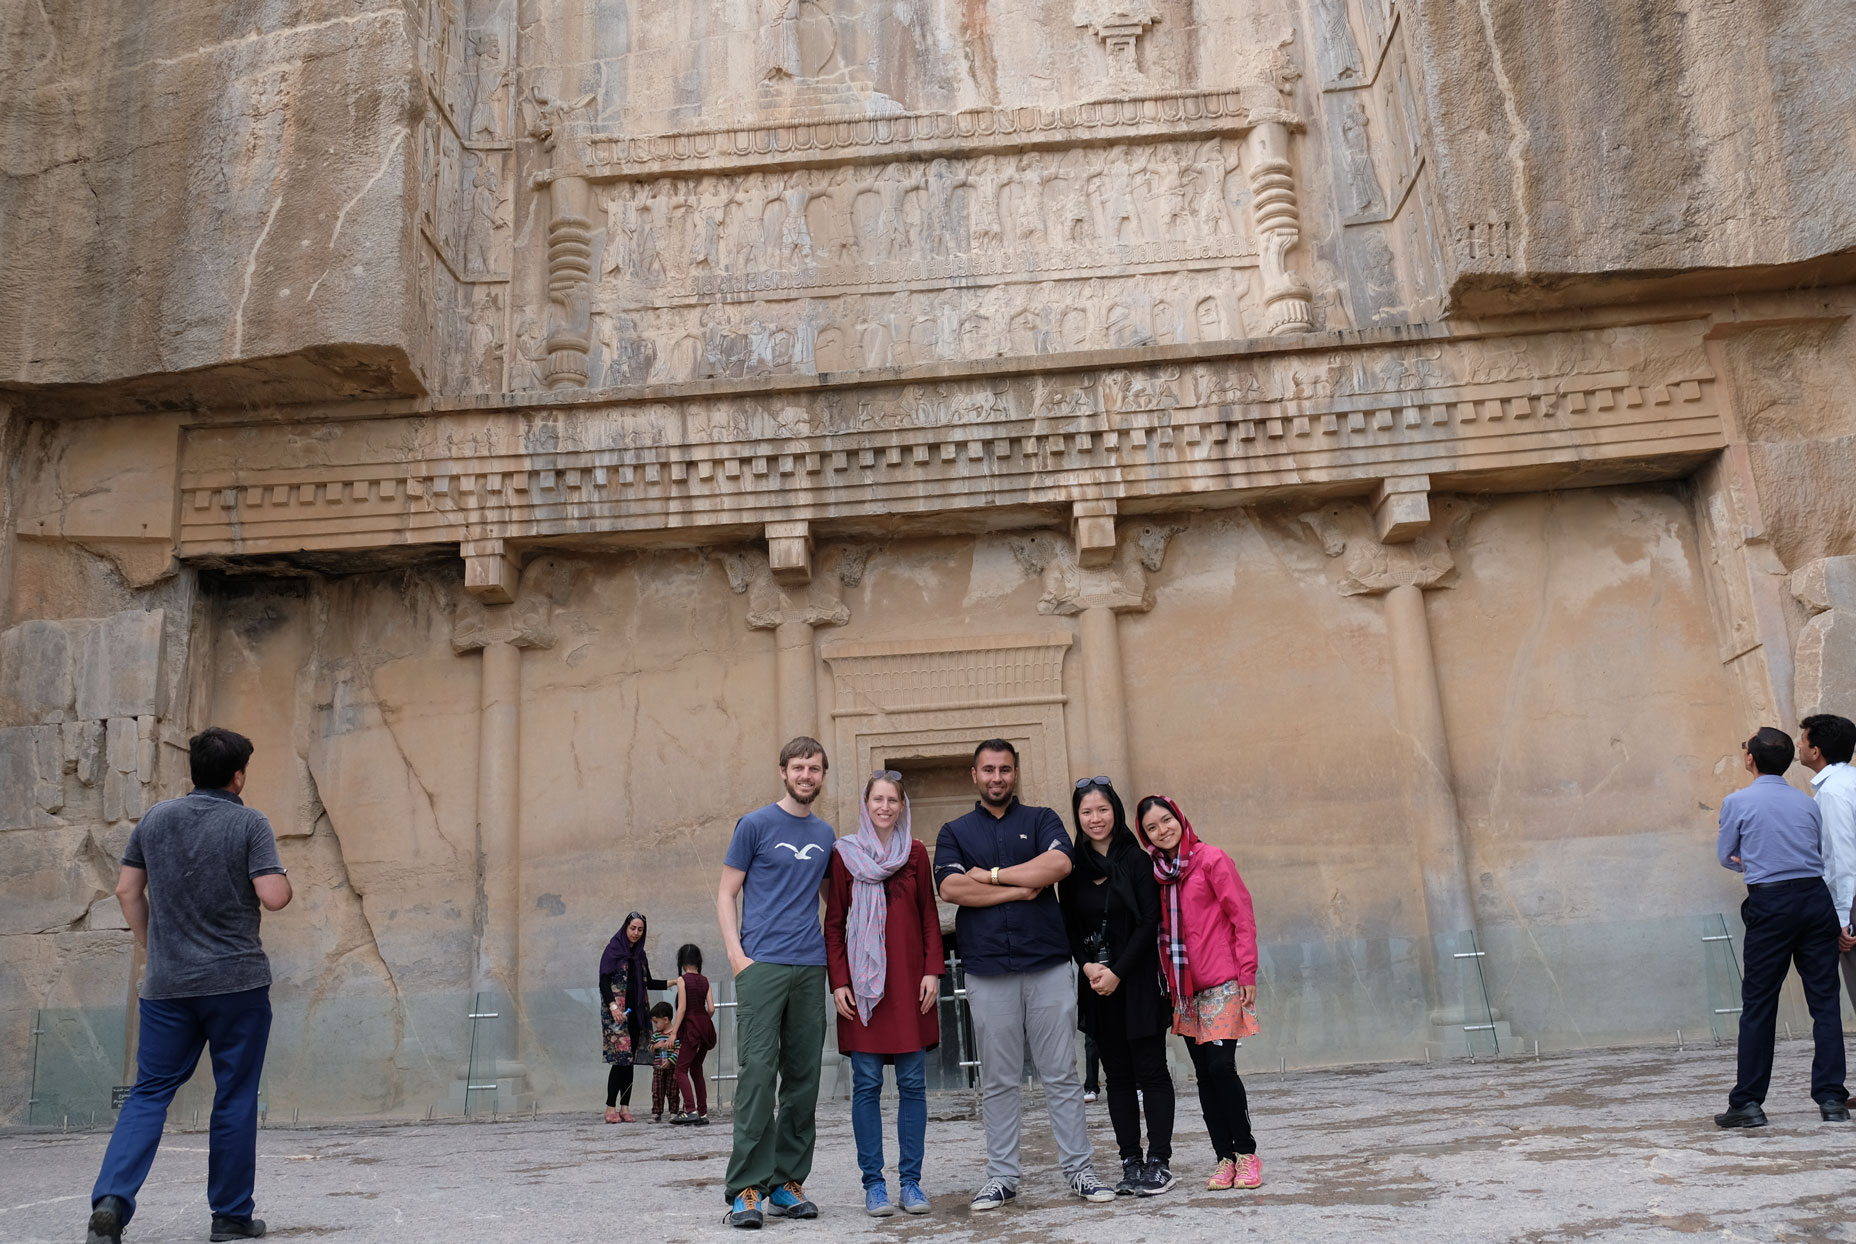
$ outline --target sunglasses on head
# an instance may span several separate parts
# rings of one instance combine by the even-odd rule
[[[903,773],[892,769],[881,769],[872,772],[869,780],[873,781],[881,779],[899,783],[903,782]]]
[[[1105,775],[1099,775],[1078,780],[1074,783],[1074,790],[1084,790],[1094,786],[1112,788],[1112,783],[1109,777]]]

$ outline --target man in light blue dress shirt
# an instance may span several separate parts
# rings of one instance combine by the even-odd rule
[[[1825,1121],[1848,1121],[1845,1059],[1837,985],[1839,922],[1824,878],[1820,811],[1814,799],[1786,783],[1782,776],[1796,757],[1792,738],[1773,727],[1763,727],[1742,745],[1747,769],[1755,781],[1722,800],[1717,855],[1722,866],[1745,873],[1748,895],[1742,907],[1745,936],[1737,1081],[1729,1097],[1729,1110],[1714,1117],[1720,1127],[1761,1127],[1768,1122],[1762,1108],[1771,1077],[1779,993],[1789,966],[1796,965],[1813,1021],[1812,1095]]]

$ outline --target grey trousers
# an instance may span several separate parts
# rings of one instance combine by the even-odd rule
[[[1856,1008],[1856,949],[1848,952],[1840,952],[1839,956],[1843,978],[1853,1008]]]
[[[1065,1177],[1091,1169],[1093,1152],[1086,1130],[1086,1116],[1076,1058],[1076,984],[1069,964],[1031,973],[965,977],[981,1069],[983,1119],[987,1143],[987,1176],[1017,1186],[1020,1174],[1021,1085],[1027,1046],[1045,1091],[1049,1119]]]

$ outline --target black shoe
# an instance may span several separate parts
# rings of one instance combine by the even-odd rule
[[[1135,1196],[1145,1177],[1145,1166],[1140,1158],[1122,1160],[1122,1175],[1114,1189],[1116,1196]]]
[[[1839,1122],[1848,1122],[1852,1118],[1846,1103],[1842,1103],[1832,1100],[1827,1100],[1819,1103],[1822,1121]]]
[[[1177,1179],[1170,1171],[1168,1162],[1162,1158],[1147,1162],[1143,1181],[1136,1188],[1137,1196],[1155,1196],[1167,1192],[1177,1184]]]
[[[226,1241],[260,1238],[267,1232],[264,1220],[251,1217],[244,1218],[214,1215],[209,1239],[219,1244]]]
[[[130,1211],[127,1201],[112,1195],[105,1195],[95,1203],[88,1225],[86,1244],[119,1244],[126,1220]]]
[[[1714,1116],[1714,1120],[1720,1128],[1753,1128],[1766,1126],[1768,1121],[1759,1103],[1748,1103],[1742,1106],[1731,1108],[1727,1111]]]

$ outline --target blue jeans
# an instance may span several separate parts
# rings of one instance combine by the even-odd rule
[[[208,1198],[212,1214],[247,1219],[253,1214],[258,1091],[272,1017],[267,986],[241,992],[170,1000],[142,999],[139,1004],[140,1026],[136,1081],[120,1112],[92,1196],[93,1205],[105,1195],[122,1198],[133,1215],[136,1196],[147,1177],[159,1145],[169,1103],[194,1072],[203,1048],[210,1050],[216,1088],[209,1133]]]
[[[893,1057],[899,1101],[897,1113],[899,1159],[898,1170],[901,1183],[921,1183],[927,1116],[925,1089],[926,1050],[890,1055],[853,1052],[850,1056],[853,1071],[852,1118],[858,1161],[865,1189],[884,1183],[884,1161],[881,1102],[885,1057]]]

